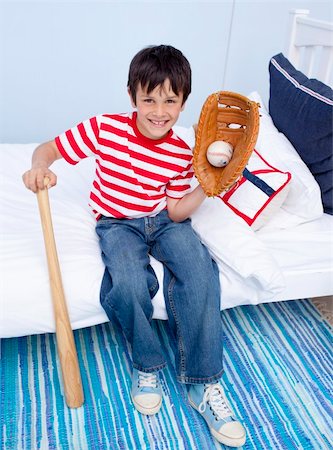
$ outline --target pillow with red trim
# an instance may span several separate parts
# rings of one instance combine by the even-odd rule
[[[236,183],[227,191],[219,195],[219,198],[233,211],[255,230],[257,230],[268,223],[270,219],[282,205],[287,196],[289,190],[291,178],[290,172],[284,172],[274,167],[266,161],[255,149],[242,175]]]

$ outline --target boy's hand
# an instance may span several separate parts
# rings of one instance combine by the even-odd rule
[[[24,173],[22,177],[24,183],[26,187],[35,193],[40,189],[49,188],[53,187],[57,182],[57,177],[49,168],[45,167],[40,167],[36,168],[33,168]],[[47,177],[49,181],[45,187],[44,179]]]
[[[40,189],[45,189],[45,184],[44,179],[47,177],[49,181],[46,187],[49,188],[57,184],[57,178],[55,174],[48,168],[53,162],[62,157],[62,156],[58,150],[55,141],[52,141],[46,142],[38,146],[35,150],[32,157],[32,165],[31,169],[24,173],[22,177],[24,183],[26,187],[35,193]]]

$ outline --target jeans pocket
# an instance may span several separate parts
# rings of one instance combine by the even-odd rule
[[[97,222],[95,228],[96,233],[100,239],[106,236],[107,232],[110,230],[112,226],[117,224],[119,223],[119,219],[108,217],[102,216]]]
[[[118,221],[122,219],[119,219],[111,217],[101,216],[98,220],[96,224],[96,226],[100,225],[101,224],[110,224],[120,222]]]

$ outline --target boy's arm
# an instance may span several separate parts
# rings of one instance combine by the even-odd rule
[[[199,184],[194,190],[180,199],[176,199],[167,197],[167,206],[168,214],[171,219],[176,222],[180,222],[186,220],[201,204],[205,199],[206,195]],[[196,136],[198,125],[197,123],[192,126]]]
[[[22,177],[24,183],[26,187],[36,193],[38,189],[44,189],[44,179],[46,176],[49,180],[48,188],[55,185],[57,181],[57,176],[48,168],[52,163],[58,159],[62,158],[62,156],[58,149],[56,144],[54,140],[43,143],[38,146],[35,150],[32,157],[32,162],[31,169],[24,173]]]
[[[194,190],[186,195],[180,199],[176,199],[167,197],[167,208],[170,219],[176,222],[181,222],[187,219],[202,203],[205,199],[206,195],[199,184]]]

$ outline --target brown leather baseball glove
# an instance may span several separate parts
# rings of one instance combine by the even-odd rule
[[[258,104],[239,94],[225,91],[220,91],[210,95],[207,99],[202,108],[198,124],[196,135],[196,141],[193,160],[194,171],[197,178],[207,196],[216,196],[232,186],[242,173],[250,157],[255,145],[257,139],[259,128],[259,119]],[[229,142],[233,147],[233,154],[229,163],[224,167],[214,167],[208,161],[206,155],[209,145],[213,142],[218,140]]]

